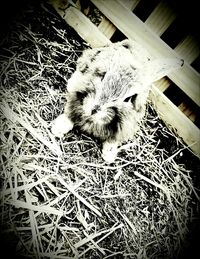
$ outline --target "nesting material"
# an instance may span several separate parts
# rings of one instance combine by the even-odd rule
[[[108,165],[102,160],[99,145],[96,140],[77,131],[72,131],[62,139],[55,138],[50,131],[52,121],[63,112],[67,79],[74,72],[77,58],[87,46],[53,11],[48,5],[30,7],[19,22],[14,25],[7,38],[3,39],[1,53],[1,88],[0,92],[1,122],[1,204],[1,234],[6,237],[11,247],[16,250],[16,254],[22,255],[28,258],[139,258],[173,258],[181,252],[190,234],[190,224],[198,214],[199,190],[195,180],[200,163],[187,149],[174,132],[166,127],[159,119],[151,104],[148,105],[147,114],[135,139],[131,142],[125,143],[121,148],[115,163]]]

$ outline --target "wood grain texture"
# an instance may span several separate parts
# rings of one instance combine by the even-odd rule
[[[172,24],[176,17],[176,15],[172,9],[168,6],[166,2],[162,0],[156,7],[153,11],[149,16],[145,22],[146,25],[155,33],[159,36],[161,36],[171,24]]]

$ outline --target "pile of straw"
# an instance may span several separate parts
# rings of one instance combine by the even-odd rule
[[[75,68],[77,58],[87,46],[48,6],[35,6],[26,11],[20,21],[3,41],[1,50],[1,88],[0,92],[1,122],[1,173],[0,177],[1,183],[1,233],[16,250],[16,254],[22,255],[26,258],[52,258],[56,259],[67,258],[174,258],[181,250],[188,237],[190,223],[197,214],[199,195],[191,175],[196,174],[193,169],[181,163],[189,153],[177,136],[160,121],[153,107],[149,104],[146,117],[134,141],[126,143],[122,146],[115,163],[108,165],[102,160],[99,145],[94,139],[79,132],[72,131],[62,139],[55,139],[50,130],[52,121],[63,111],[65,99],[65,89],[67,81]]]

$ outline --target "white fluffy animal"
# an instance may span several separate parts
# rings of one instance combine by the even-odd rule
[[[64,113],[57,118],[53,123],[52,132],[55,136],[60,137],[67,133],[75,127],[77,127],[82,131],[92,135],[102,141],[102,156],[105,161],[109,163],[114,162],[117,155],[118,149],[122,142],[133,138],[145,113],[147,98],[152,83],[166,75],[175,69],[180,68],[183,64],[183,60],[177,59],[159,59],[151,60],[148,54],[141,46],[130,40],[125,40],[120,42],[111,44],[105,47],[85,50],[77,62],[77,66],[76,70],[68,81],[66,98],[67,100]]]

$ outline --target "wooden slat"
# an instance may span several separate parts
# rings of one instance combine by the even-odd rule
[[[74,28],[79,35],[87,42],[89,43],[91,47],[98,47],[103,46],[109,43],[110,43],[110,41],[104,34],[100,32],[96,26],[78,9],[72,6],[66,9],[62,9],[62,1],[60,0],[49,0],[49,2],[54,8],[57,12],[70,26]]]
[[[176,129],[179,135],[191,149],[194,153],[200,157],[200,131],[182,112],[160,91],[153,85],[152,92],[150,97],[155,104],[157,110],[161,117],[166,123],[171,125],[175,129]],[[109,41],[99,30],[95,30],[93,36],[93,37],[97,39],[101,39],[99,44],[95,41],[99,45],[106,45]],[[73,28],[77,31],[83,36],[85,32],[85,27],[79,27],[76,22],[73,22]],[[87,24],[87,31],[91,31],[94,25],[89,21]],[[87,40],[90,45],[94,44],[92,37],[88,37]],[[79,17],[78,21],[85,23],[85,17],[83,18],[84,15]],[[80,28],[83,28],[83,32],[80,32]],[[75,19],[75,16],[72,16],[72,19]]]
[[[190,64],[199,56],[200,52],[200,50],[197,41],[190,35],[189,35],[179,43],[175,49],[176,53],[177,53],[189,64]],[[163,78],[154,84],[160,89],[158,90],[160,90],[164,92],[170,85],[170,81],[165,77],[166,78]],[[193,121],[195,116],[189,116]]]
[[[152,91],[150,95],[150,97],[160,116],[167,124],[172,125],[176,130],[179,136],[183,138],[184,140],[190,147],[197,156],[200,157],[200,131],[197,126],[194,125],[192,121],[183,114],[167,97],[160,92],[158,88],[153,85],[152,87]]]
[[[192,109],[190,108],[190,104],[189,106],[186,102],[182,102],[178,107],[188,118],[192,113]]]
[[[120,3],[126,7],[131,10],[134,10],[138,4],[139,4],[140,0],[119,0]]]
[[[184,40],[179,43],[175,49],[176,52],[181,56],[190,64],[198,57],[200,53],[199,46],[196,40],[190,35],[188,35]],[[191,105],[190,104],[188,105],[187,101],[183,100],[181,104],[178,107],[190,120],[195,121],[195,120],[197,116],[196,111],[192,111],[191,109]]]
[[[161,92],[165,92],[163,91],[167,90],[167,88],[171,85],[171,81],[166,77],[162,78],[154,83],[154,84]]]
[[[92,3],[96,5],[99,10],[123,33],[129,38],[135,40],[148,50],[153,57],[179,57],[174,50],[173,50],[154,33],[150,30],[146,24],[145,24],[129,10],[124,6],[120,4],[118,0],[111,0],[107,1],[103,0],[91,0]],[[170,74],[168,77],[177,85],[196,103],[200,106],[200,87],[199,83],[200,79],[199,75],[186,61],[184,66],[179,70]]]
[[[177,45],[175,49],[176,53],[177,53],[185,60],[190,64],[199,56],[200,52],[199,44],[198,43],[196,39],[190,35],[189,35],[184,39]]]
[[[166,2],[162,1],[156,6],[156,7],[145,22],[146,25],[154,32],[158,35],[161,36],[165,31],[171,24],[175,19],[176,17],[175,13],[167,6]],[[190,35],[189,35],[179,43],[175,49],[176,53],[177,53],[186,61],[190,64],[199,56],[199,47],[197,41]],[[194,122],[197,116],[195,112],[191,110],[191,105],[188,105],[183,99],[182,102],[178,107],[190,120]],[[155,83],[156,87],[163,92],[170,86],[170,82],[166,77],[161,79]]]
[[[99,31],[97,27],[92,23],[90,21],[86,16],[77,9],[73,7],[69,7],[66,11],[64,17],[63,15],[63,19],[72,27],[75,28],[78,34],[86,41],[90,43],[91,47],[95,47],[104,46],[104,45],[109,43],[110,42],[107,38],[103,33],[99,34]]]
[[[164,0],[162,0],[156,7],[149,16],[146,20],[145,23],[151,30],[159,36],[161,36],[166,30],[173,22],[175,20],[176,16],[175,12],[170,8]],[[160,81],[155,82],[156,87],[163,92],[171,85],[171,81],[166,77],[163,78],[159,80]]]
[[[191,121],[195,122],[195,121],[197,117],[197,112],[192,110],[191,105],[192,104],[188,104],[187,101],[183,101],[178,107],[178,108],[181,112],[185,114],[185,116],[187,116]]]
[[[197,114],[198,112],[193,108],[191,108],[191,104],[190,103],[188,104],[187,100],[184,99],[184,101],[183,99],[180,105],[178,105],[178,109],[186,115],[191,121],[195,122],[195,121],[197,118]]]
[[[144,23],[155,33],[159,36],[161,36],[165,31],[173,22],[175,20],[176,16],[175,12],[169,7],[165,0],[162,0],[156,7]],[[192,36],[188,36],[180,43],[178,45],[175,49],[176,53],[179,55],[186,61],[190,64],[198,57],[199,53],[199,48],[198,44]],[[154,84],[163,92],[170,86],[170,81],[165,77]],[[183,112],[184,112],[187,116],[188,112],[184,110]]]
[[[109,40],[112,37],[116,30],[116,27],[111,23],[110,22],[106,17],[103,17],[102,20],[99,25],[98,28]]]
[[[144,23],[155,33],[159,36],[161,36],[165,31],[172,23],[175,20],[176,16],[175,12],[167,5],[166,1],[164,1],[162,0],[156,7]]]
[[[197,114],[196,113],[192,113],[187,117],[193,122],[196,120],[197,116]]]
[[[105,17],[103,17],[101,22],[98,27],[98,28],[109,40],[112,37],[115,32],[117,28]],[[141,0],[119,0],[121,4],[122,4],[129,9],[132,10],[135,8],[140,1]]]

